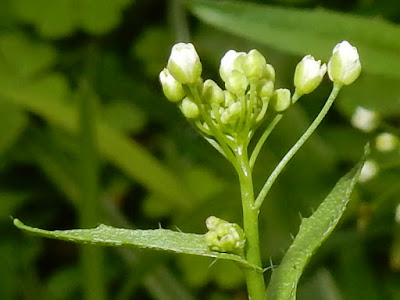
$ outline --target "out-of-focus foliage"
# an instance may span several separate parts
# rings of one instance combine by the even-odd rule
[[[81,266],[80,248],[73,244],[30,237],[13,227],[8,216],[17,217],[34,226],[51,229],[79,228],[83,209],[81,195],[93,188],[100,211],[95,216],[96,222],[121,227],[152,229],[160,227],[198,233],[206,232],[204,221],[210,214],[239,224],[241,219],[238,182],[229,164],[190,127],[176,108],[164,99],[157,77],[160,70],[165,66],[171,46],[176,41],[192,41],[202,59],[205,75],[218,81],[218,61],[229,48],[244,52],[256,47],[277,70],[277,85],[293,89],[293,75],[296,64],[306,53],[326,61],[335,43],[346,39],[359,48],[364,70],[358,81],[343,90],[326,120],[286,169],[266,200],[261,214],[260,228],[264,267],[279,263],[300,223],[299,213],[308,217],[337,181],[361,155],[365,142],[371,141],[373,159],[378,163],[379,171],[375,177],[359,186],[339,227],[312,259],[300,281],[298,299],[400,299],[400,208],[396,219],[396,208],[400,203],[400,149],[381,153],[374,148],[375,136],[384,131],[400,136],[399,65],[400,2],[391,0],[350,1],[292,0],[256,1],[188,1],[186,20],[178,1],[142,0],[95,1],[91,0],[2,0],[0,4],[0,219],[2,238],[0,244],[0,299],[82,299],[88,279]],[[104,248],[102,261],[97,262],[104,281],[107,299],[245,299],[245,285],[239,269],[234,263],[187,256],[162,255],[158,253]],[[255,188],[259,189],[277,162],[304,131],[321,107],[332,85],[326,79],[318,90],[300,101],[288,111],[262,151],[255,169]],[[91,173],[99,179],[88,183],[82,161],[87,144],[82,136],[82,102],[90,99],[95,105],[89,113],[96,124],[98,162],[98,170]],[[378,128],[368,134],[350,126],[350,118],[358,106],[378,112],[380,119]]]

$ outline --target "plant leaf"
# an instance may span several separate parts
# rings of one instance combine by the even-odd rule
[[[165,229],[141,230],[135,230],[112,227],[102,224],[95,228],[91,229],[58,230],[50,231],[36,228],[25,225],[19,219],[14,219],[14,225],[19,228],[26,231],[46,237],[56,239],[85,244],[93,244],[107,246],[126,246],[168,251],[179,253],[211,257],[236,261],[247,267],[254,268],[258,268],[248,263],[245,259],[238,255],[227,253],[222,253],[209,250],[205,242],[204,235],[200,234],[186,233],[178,232]]]
[[[301,222],[299,232],[283,258],[281,263],[277,269],[273,270],[271,280],[267,290],[267,295],[269,300],[291,300],[296,298],[297,285],[305,267],[314,253],[332,232],[338,223],[346,207],[359,176],[367,154],[368,154],[368,147],[366,147],[364,158],[348,173],[338,181],[336,185],[314,213],[308,218],[303,218]]]
[[[321,9],[311,10],[288,8],[240,2],[194,0],[189,2],[189,7],[194,14],[204,22],[223,30],[248,39],[291,53],[299,55],[312,54],[319,58],[326,60],[337,43],[343,40],[348,40],[358,48],[364,69],[368,72],[379,74],[383,74],[400,77],[400,28],[382,19],[350,15]]]

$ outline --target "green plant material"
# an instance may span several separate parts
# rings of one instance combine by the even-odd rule
[[[194,0],[189,2],[189,7],[194,14],[206,23],[231,33],[293,54],[304,55],[311,53],[316,57],[326,59],[331,52],[332,46],[345,39],[356,45],[360,53],[365,71],[373,73],[400,77],[400,62],[398,54],[400,50],[400,28],[381,19],[372,19],[368,17],[352,16],[341,13],[319,9],[315,10],[309,10],[289,8],[282,8],[265,5],[239,2]]]
[[[97,129],[99,148],[100,153],[106,157],[109,161],[121,169],[130,178],[137,181],[162,198],[166,198],[180,205],[183,209],[188,207],[188,201],[191,197],[185,188],[183,188],[178,179],[163,165],[154,158],[142,146],[101,122],[98,122]],[[38,94],[29,94],[23,89],[18,90],[12,89],[4,89],[0,91],[0,96],[10,99],[26,110],[34,113],[42,117],[47,121],[72,133],[77,133],[78,129],[77,124],[77,112],[71,105],[65,104],[60,101],[52,101],[52,99],[42,97]]]
[[[62,230],[49,231],[31,227],[24,224],[19,219],[14,219],[14,224],[19,228],[45,237],[79,243],[88,244],[92,244],[108,246],[127,246],[168,251],[187,254],[211,257],[236,261],[249,268],[256,268],[238,255],[225,253],[221,253],[209,250],[205,242],[204,235],[188,233],[177,232],[165,229],[143,230],[134,230],[118,228],[102,224],[93,229],[84,229]]]
[[[340,219],[350,199],[350,195],[356,184],[363,165],[365,161],[365,156],[362,161],[348,173],[340,179],[327,197],[310,217],[302,219],[299,231],[295,239],[283,258],[281,263],[277,269],[273,270],[271,280],[267,290],[267,295],[269,300],[291,300],[296,298],[297,285],[305,267],[314,253],[333,231]]]
[[[111,30],[117,26],[121,19],[122,10],[131,3],[131,0],[120,0],[114,1],[100,0],[82,0],[78,2],[71,0],[60,0],[56,1],[48,0],[39,0],[35,1],[27,0],[16,0],[13,6],[15,15],[21,20],[33,24],[41,35],[52,38],[61,38],[70,35],[75,31],[80,28],[91,34],[103,34]]]

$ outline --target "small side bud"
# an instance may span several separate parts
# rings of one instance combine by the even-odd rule
[[[264,65],[263,78],[267,79],[273,82],[275,82],[275,70],[273,66],[269,64]]]
[[[260,80],[257,87],[257,93],[259,97],[263,99],[270,99],[274,91],[274,83],[270,80],[264,78]]]
[[[359,76],[361,72],[361,65],[357,48],[352,46],[349,42],[343,41],[335,46],[333,50],[332,55],[328,63],[328,73],[329,77],[332,81],[336,83],[345,85],[349,85],[355,81]]]
[[[199,115],[199,109],[197,105],[188,97],[185,97],[182,101],[180,107],[183,114],[186,118],[190,119],[194,119],[198,117]]]
[[[296,94],[301,95],[308,94],[312,92],[318,87],[322,80],[326,72],[326,65],[324,64],[321,65],[321,60],[315,60],[313,56],[307,55],[299,62],[296,68],[294,78],[294,84],[296,88]]]
[[[161,83],[164,94],[169,101],[173,102],[177,102],[181,100],[185,97],[185,93],[182,84],[175,79],[170,73],[168,70],[169,69],[165,69],[159,73],[159,79]]]
[[[375,140],[376,149],[381,152],[389,152],[395,150],[397,146],[398,148],[399,143],[399,139],[394,135],[391,133],[385,132],[378,135]]]
[[[186,44],[184,43],[177,43],[172,48],[167,67],[169,71],[176,80],[183,84],[187,84],[196,83],[200,77],[202,72],[202,65],[199,57],[194,47],[191,43]]]
[[[351,124],[355,127],[365,132],[371,132],[376,129],[379,123],[379,119],[378,115],[374,112],[369,110],[362,107],[357,107],[354,113],[351,118]]]
[[[224,94],[221,88],[212,80],[208,79],[204,83],[202,91],[202,98],[205,102],[210,103],[216,103],[221,104],[224,100]]]
[[[233,70],[237,70],[241,71],[241,57],[244,57],[245,53],[243,52],[237,52],[233,50],[229,50],[223,57],[221,60],[219,72],[221,77],[224,82],[226,82],[228,78],[231,74]]]
[[[244,95],[249,84],[247,78],[243,73],[236,70],[233,70],[231,74],[228,76],[226,81],[225,82],[225,86],[227,90],[239,96]]]
[[[233,253],[240,255],[244,255],[244,248],[246,240],[243,230],[239,225],[234,223],[230,223],[226,221],[213,216],[206,219],[206,225],[209,230],[205,235],[205,241],[208,247],[213,251]]]
[[[266,64],[266,60],[262,54],[258,51],[254,49],[250,51],[249,52],[249,53],[245,55],[243,60],[242,67],[243,73],[249,78],[255,78],[259,79],[263,76],[264,68]]]
[[[291,103],[291,94],[289,90],[287,89],[278,89],[274,91],[274,92],[271,99],[271,104],[273,108],[276,112],[283,112],[287,110],[290,107]]]

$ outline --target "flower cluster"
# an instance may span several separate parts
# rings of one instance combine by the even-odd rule
[[[353,82],[360,74],[361,66],[357,50],[345,40],[334,48],[333,53],[328,65],[322,63],[310,55],[305,56],[297,66],[295,71],[294,80],[295,91],[293,95],[288,89],[275,89],[275,71],[272,65],[268,64],[264,56],[256,50],[252,50],[247,53],[230,50],[225,54],[221,60],[219,71],[224,87],[222,88],[212,79],[202,80],[202,65],[193,44],[179,43],[173,46],[167,66],[159,75],[165,96],[171,101],[177,103],[185,117],[195,125],[211,144],[224,154],[224,150],[217,146],[224,143],[233,150],[241,145],[247,145],[257,128],[265,118],[267,111],[274,113],[283,113],[303,95],[311,93],[319,86],[327,70],[331,80],[338,85],[347,85]]]
[[[234,223],[230,223],[214,216],[209,216],[206,221],[206,225],[209,231],[205,235],[205,240],[208,247],[213,251],[233,253],[239,255],[243,255],[246,239],[243,230],[239,225]]]

